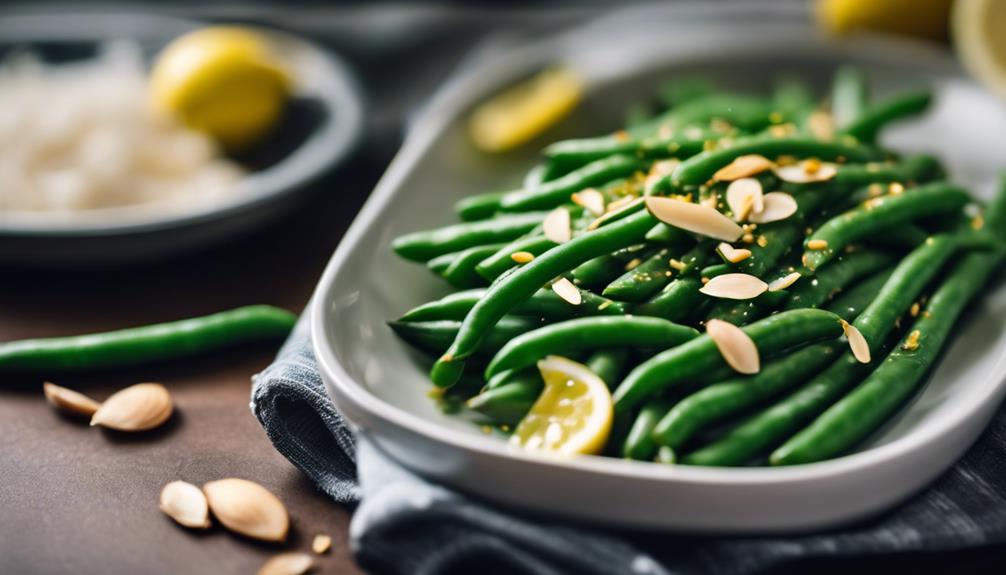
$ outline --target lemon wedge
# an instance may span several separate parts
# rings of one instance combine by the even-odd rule
[[[922,37],[937,40],[945,40],[948,32],[948,17],[952,0],[818,0],[817,13],[819,21],[828,31],[839,35],[858,30],[873,30]],[[969,0],[956,4],[966,4]]]
[[[278,63],[266,38],[248,28],[221,26],[204,28],[178,37],[164,48],[155,61],[149,78],[151,103],[156,110],[176,117],[192,128],[206,133],[232,152],[250,147],[269,131],[279,120],[289,94],[289,78]]]
[[[476,146],[484,151],[498,153],[513,149],[529,141],[568,115],[580,101],[583,89],[582,82],[572,71],[562,67],[548,69],[492,98],[476,108],[469,121],[469,132]]]
[[[981,82],[1001,96],[1006,97],[1006,18],[1006,3],[1001,0],[968,0],[955,2],[952,17],[952,26],[953,38],[959,57],[967,69]]]
[[[529,412],[516,427],[510,440],[511,444],[533,450],[543,450],[564,455],[591,454],[599,453],[604,447],[610,432],[613,418],[613,404],[610,392],[604,382],[586,366],[562,357],[550,356],[537,363],[545,384],[544,390]]]

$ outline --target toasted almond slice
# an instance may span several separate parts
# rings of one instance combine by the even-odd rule
[[[796,201],[791,195],[784,192],[772,192],[764,195],[763,200],[763,210],[752,212],[748,217],[749,222],[760,224],[769,223],[782,220],[790,217],[797,211],[798,205]]]
[[[558,207],[547,214],[542,223],[543,233],[546,238],[556,243],[561,244],[570,240],[572,235],[571,228],[571,220],[569,210],[563,207]]]
[[[823,163],[819,161],[811,159],[812,160],[805,160],[796,164],[774,168],[774,173],[781,179],[787,182],[801,184],[826,181],[832,179],[837,173],[837,165],[830,163]]]
[[[606,207],[606,213],[611,213],[642,199],[629,195],[623,196],[609,203]]]
[[[173,411],[173,404],[170,394],[164,386],[158,383],[141,383],[120,390],[107,399],[93,415],[90,422],[90,426],[100,426],[121,431],[145,431],[159,426],[169,419]]]
[[[717,246],[717,250],[725,260],[731,263],[738,263],[746,259],[752,255],[751,250],[740,248],[742,249],[735,248],[728,243],[722,242]]]
[[[757,277],[748,274],[738,273],[728,273],[711,278],[699,291],[712,297],[741,300],[751,299],[760,295],[768,289],[768,285]]]
[[[87,396],[73,390],[59,386],[50,382],[43,383],[43,390],[46,400],[54,407],[60,411],[72,415],[86,417],[92,416],[100,407],[100,403]]]
[[[229,478],[206,483],[203,487],[209,506],[213,513],[227,529],[249,537],[265,541],[281,542],[285,541],[289,528],[289,516],[283,503],[272,493],[257,483],[248,480],[236,478]]]
[[[854,326],[846,321],[842,320],[841,324],[845,335],[849,343],[852,352],[855,358],[858,362],[866,364],[871,362],[871,356],[869,344],[860,331]]]
[[[565,278],[560,278],[560,279],[552,283],[551,288],[558,296],[572,305],[580,305],[582,301],[582,295],[578,288]]]
[[[525,251],[518,251],[511,254],[511,259],[515,262],[519,264],[523,264],[531,261],[536,257],[532,253]]]
[[[306,553],[296,552],[288,552],[279,554],[268,560],[258,571],[258,575],[303,575],[311,570],[314,566],[314,561],[312,557]]]
[[[751,214],[761,212],[764,208],[762,184],[756,179],[752,178],[743,178],[732,181],[728,186],[726,192],[726,201],[733,215],[733,219],[738,222],[747,220]]]
[[[785,276],[768,283],[768,291],[772,292],[786,289],[795,283],[802,275],[798,272],[793,272]]]
[[[756,154],[740,156],[736,158],[729,164],[720,169],[713,175],[713,179],[717,181],[731,181],[752,176],[774,167],[774,163],[766,157]]]
[[[312,545],[312,551],[317,554],[320,555],[327,553],[331,549],[332,543],[332,538],[325,534],[318,534],[313,538]]]
[[[183,481],[174,481],[165,485],[160,494],[159,505],[160,510],[181,525],[190,528],[206,529],[210,526],[209,509],[205,495],[197,486]]]
[[[806,248],[813,251],[817,251],[826,250],[828,247],[828,241],[821,239],[807,241]]]
[[[669,260],[669,267],[678,271],[683,271],[687,266],[685,263],[679,260],[673,258]]]
[[[809,130],[814,137],[820,140],[829,140],[833,139],[835,131],[834,121],[831,114],[820,110],[811,113],[807,119],[807,125]]]
[[[603,194],[594,188],[589,188],[573,194],[571,198],[573,202],[585,208],[594,216],[601,216],[605,211],[605,200]]]
[[[653,215],[662,222],[690,231],[697,234],[729,242],[734,241],[743,234],[743,230],[732,220],[713,208],[670,198],[656,197],[646,197],[646,206]]]
[[[758,350],[752,339],[740,328],[723,320],[712,319],[706,322],[706,332],[716,345],[725,361],[736,371],[743,374],[754,374],[760,372],[760,359]]]

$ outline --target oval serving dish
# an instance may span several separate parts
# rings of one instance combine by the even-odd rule
[[[893,421],[852,454],[825,462],[782,468],[710,468],[654,464],[587,456],[567,459],[519,451],[457,415],[443,415],[429,397],[428,365],[395,338],[385,322],[447,290],[424,267],[403,262],[393,255],[389,243],[398,234],[451,222],[450,204],[465,195],[517,185],[535,150],[495,158],[478,153],[467,139],[464,123],[468,111],[490,93],[552,62],[564,62],[589,76],[591,89],[577,112],[542,140],[613,130],[628,102],[650,92],[659,79],[681,72],[702,72],[726,86],[764,91],[778,72],[794,72],[823,87],[837,64],[853,62],[868,72],[879,94],[922,84],[932,86],[939,100],[935,110],[920,121],[891,130],[886,142],[901,150],[939,153],[955,179],[990,198],[1001,161],[993,152],[1006,146],[1006,108],[962,77],[949,56],[932,48],[880,39],[859,39],[846,45],[818,39],[802,13],[781,13],[772,19],[746,20],[741,28],[727,18],[709,19],[710,11],[667,8],[653,12],[623,13],[471,69],[446,87],[418,119],[399,154],[336,251],[318,287],[311,312],[315,350],[327,388],[342,413],[383,450],[415,472],[503,504],[616,526],[696,532],[775,532],[821,528],[852,521],[887,509],[919,490],[954,463],[982,431],[1006,392],[1006,333],[1006,290],[996,286],[960,324],[952,345],[922,390]],[[619,42],[597,43],[601,32]]]

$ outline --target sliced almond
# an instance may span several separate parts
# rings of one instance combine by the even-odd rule
[[[806,248],[813,251],[819,251],[828,249],[828,241],[821,239],[815,239],[807,242]]]
[[[159,383],[140,383],[118,391],[106,400],[93,415],[90,422],[90,426],[100,426],[121,431],[144,431],[158,427],[170,418],[173,411],[172,399],[167,389]]]
[[[159,506],[160,510],[184,527],[205,529],[210,526],[209,509],[205,495],[197,486],[183,481],[174,481],[165,485],[160,494]]]
[[[728,273],[711,278],[699,291],[712,297],[740,300],[752,299],[762,294],[768,289],[768,284],[756,277],[748,274],[738,273]]]
[[[775,164],[767,158],[756,154],[740,156],[734,159],[731,163],[714,173],[713,179],[717,181],[731,181],[752,176],[773,168]]]
[[[743,230],[733,221],[715,209],[705,206],[671,198],[657,197],[647,197],[645,201],[648,209],[656,218],[663,222],[697,234],[729,242],[735,241],[743,234]]]
[[[727,243],[723,242],[717,246],[717,250],[725,260],[731,263],[738,263],[750,257],[752,254],[751,250],[741,248],[739,249],[734,247]]]
[[[774,168],[775,175],[784,181],[792,183],[801,184],[826,181],[834,178],[837,173],[837,165],[830,163],[823,163],[819,161],[811,159],[812,160],[805,160],[796,164]]]
[[[75,416],[90,417],[99,409],[100,403],[87,396],[73,390],[59,386],[50,382],[43,383],[43,390],[46,400],[54,407],[60,411]]]
[[[571,220],[569,211],[563,207],[557,207],[544,217],[543,225],[543,233],[547,239],[559,244],[567,242],[571,239]]]
[[[871,362],[871,356],[869,344],[860,331],[853,325],[843,320],[841,323],[844,333],[849,343],[851,351],[858,362],[866,364]]]
[[[733,181],[728,186],[726,192],[726,201],[733,215],[733,219],[738,222],[747,220],[751,214],[762,212],[764,208],[762,184],[755,178],[742,178]]]
[[[706,322],[706,331],[717,347],[725,361],[736,371],[743,374],[754,374],[760,371],[760,359],[758,350],[752,339],[740,328],[723,320],[712,319]]]
[[[763,209],[754,211],[747,218],[749,222],[760,224],[768,223],[782,220],[790,217],[797,211],[798,205],[796,201],[791,195],[784,192],[771,192],[763,196]]]
[[[313,538],[312,545],[312,551],[316,554],[321,555],[326,553],[331,549],[332,543],[332,538],[325,534],[318,534]]]
[[[311,570],[314,566],[314,561],[312,557],[306,553],[296,552],[289,552],[277,555],[267,561],[258,571],[258,575],[303,575]]]
[[[597,190],[592,188],[588,188],[579,192],[572,194],[571,198],[573,202],[585,208],[594,216],[601,216],[605,211],[605,199],[602,193]]]
[[[220,522],[231,531],[253,538],[265,541],[281,542],[285,540],[289,529],[289,518],[286,508],[278,498],[259,484],[248,480],[236,478],[229,478],[206,483],[203,487],[210,509]]]
[[[768,283],[768,291],[773,292],[786,289],[795,283],[802,275],[798,272],[793,272],[785,276]]]
[[[560,278],[560,279],[552,283],[551,288],[558,296],[572,305],[580,305],[582,301],[582,295],[578,288],[566,278]]]

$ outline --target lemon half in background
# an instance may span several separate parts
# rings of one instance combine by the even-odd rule
[[[957,0],[954,4],[951,20],[951,32],[960,59],[971,74],[1001,97],[1006,97],[1006,0]]]
[[[262,34],[243,27],[220,26],[204,28],[179,37],[165,47],[155,61],[150,76],[150,96],[154,110],[172,115],[191,127],[209,135],[230,151],[239,151],[251,147],[272,129],[280,119],[290,92],[290,79],[275,57],[268,41]]]

